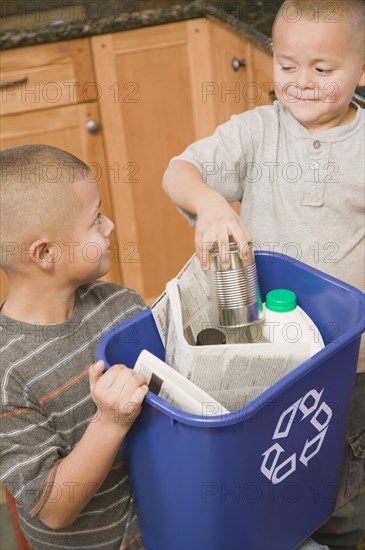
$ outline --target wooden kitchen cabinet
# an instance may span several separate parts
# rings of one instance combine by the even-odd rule
[[[162,190],[162,177],[170,159],[181,152],[194,140],[212,132],[215,126],[214,112],[202,101],[201,88],[203,81],[211,79],[209,40],[208,28],[200,21],[188,21],[92,37],[92,47],[97,80],[102,87],[100,105],[108,163],[114,170],[110,183],[117,237],[122,255],[122,271],[124,284],[138,290],[149,303],[164,290],[166,282],[175,276],[194,251],[194,230],[172,204]]]
[[[219,124],[229,119],[231,115],[269,102],[268,93],[255,102],[255,84],[271,82],[271,58],[223,24],[210,20],[196,19],[80,39],[13,49],[1,53],[0,80],[9,84],[0,90],[1,126],[1,148],[30,143],[46,143],[69,151],[89,164],[98,180],[102,201],[102,210],[113,219],[116,227],[112,240],[112,270],[106,278],[136,289],[149,304],[164,290],[166,282],[175,276],[194,251],[194,230],[172,204],[162,190],[162,176],[170,159],[195,140],[211,134]],[[1,274],[1,296],[6,295],[5,276]],[[236,63],[238,70],[233,70],[232,63]]]
[[[258,97],[255,106],[272,104],[274,97],[273,61],[270,54],[264,52],[256,47],[252,46],[252,63],[253,79],[257,86]]]
[[[98,177],[104,212],[115,220],[117,245],[112,246],[112,268],[107,278],[138,290],[149,303],[164,290],[166,282],[177,273],[193,252],[193,230],[163,193],[161,185],[163,173],[171,157],[179,153],[191,142],[212,132],[215,127],[215,117],[210,105],[202,101],[202,83],[211,80],[210,41],[208,26],[197,20],[116,33],[97,37],[3,51],[0,79],[10,84],[1,91],[2,148],[29,143],[45,143],[65,149],[91,164]],[[85,123],[93,121],[101,128],[95,133],[88,133]],[[5,278],[2,273],[2,297],[6,294]],[[102,121],[99,115],[99,106],[102,111]]]
[[[2,52],[0,78],[1,82],[22,81],[1,89],[1,132],[0,145],[2,149],[25,144],[45,143],[68,151],[88,163],[97,178],[103,205],[103,210],[107,215],[112,216],[111,202],[108,187],[108,170],[105,158],[101,131],[90,133],[85,125],[92,120],[96,128],[101,123],[96,101],[98,94],[93,72],[88,39],[67,42],[16,49]],[[119,266],[116,262],[113,252],[111,270],[106,279],[121,282]],[[0,293],[2,298],[7,295],[7,278],[1,270]],[[51,90],[58,90],[57,101],[49,102]],[[89,96],[84,95],[85,90],[89,90]]]
[[[234,114],[238,114],[251,108],[252,82],[251,50],[249,42],[222,24],[217,22],[210,22],[211,26],[212,47],[213,53],[213,71],[214,77],[210,89],[207,90],[206,99],[211,102],[215,111],[217,125],[226,122]]]
[[[225,123],[233,114],[237,114],[261,105],[271,104],[273,99],[273,81],[272,56],[264,52],[223,24],[215,21],[210,21],[211,29],[213,57],[214,82],[206,99],[214,105],[217,124]]]

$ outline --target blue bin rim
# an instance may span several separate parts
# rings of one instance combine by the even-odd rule
[[[316,275],[322,279],[331,283],[332,285],[340,287],[347,290],[353,294],[356,295],[360,302],[364,302],[362,303],[365,304],[365,294],[360,290],[356,287],[330,275],[318,269],[296,259],[284,254],[272,251],[262,250],[254,250],[255,257],[259,256],[276,258],[288,261],[293,264],[297,264],[301,270]],[[365,331],[365,312],[363,317],[360,322],[354,326],[363,324],[363,331]]]
[[[301,270],[316,274],[333,285],[346,289],[357,297],[362,304],[364,312],[361,319],[349,330],[329,344],[315,355],[304,362],[270,387],[248,404],[242,408],[227,414],[212,416],[203,416],[191,414],[175,407],[151,392],[147,393],[144,402],[166,415],[173,421],[199,428],[221,428],[229,425],[233,425],[246,420],[251,419],[263,409],[268,403],[273,402],[279,391],[286,389],[294,384],[317,366],[321,362],[327,360],[338,351],[357,339],[365,330],[365,294],[355,287],[306,264],[298,260],[277,252],[267,251],[255,251],[255,256],[269,256],[280,259],[289,260],[300,265]],[[97,359],[105,355],[105,349],[111,335],[107,334],[100,340],[97,350]],[[143,315],[151,311],[149,307],[137,315]],[[133,322],[133,316],[122,323],[127,325],[129,321]]]

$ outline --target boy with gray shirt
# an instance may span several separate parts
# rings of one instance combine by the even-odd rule
[[[365,84],[364,25],[364,2],[360,0],[336,1],[285,0],[273,25],[273,52],[275,91],[278,99],[273,106],[263,106],[233,117],[230,121],[218,127],[213,135],[191,145],[179,156],[172,160],[164,176],[164,188],[174,203],[196,224],[195,241],[196,251],[203,266],[207,268],[209,247],[216,241],[220,247],[222,260],[230,238],[244,247],[252,239],[257,249],[269,249],[287,254],[349,283],[365,291],[364,250],[364,110],[350,102],[356,86]],[[352,549],[365,533],[364,468],[365,426],[364,386],[365,368],[363,347],[359,361],[343,469],[334,516],[315,534],[318,540],[334,549]],[[239,216],[228,204],[236,201],[240,202]],[[335,11],[335,17],[330,17],[330,5]]]

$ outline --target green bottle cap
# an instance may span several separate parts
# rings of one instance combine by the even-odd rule
[[[288,312],[293,310],[296,308],[297,304],[296,294],[290,290],[284,289],[276,289],[267,293],[266,298],[266,308],[272,311],[277,312]]]

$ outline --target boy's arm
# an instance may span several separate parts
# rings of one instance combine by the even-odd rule
[[[89,373],[91,396],[99,409],[79,442],[69,455],[59,462],[50,495],[37,516],[49,527],[53,529],[60,529],[72,524],[82,510],[93,497],[105,479],[110,470],[119,448],[130,427],[140,411],[142,402],[148,390],[143,378],[132,370],[122,365],[115,365],[102,375],[104,363],[100,361],[90,367]]]
[[[240,218],[221,194],[203,181],[202,175],[196,166],[192,163],[180,160],[176,160],[169,165],[163,177],[163,188],[174,204],[184,210],[197,217],[195,235],[195,249],[198,257],[203,267],[208,268],[208,252],[213,242],[217,241],[220,249],[223,263],[227,265],[224,261],[224,251],[228,249],[228,243],[230,238],[244,247],[252,239]]]

